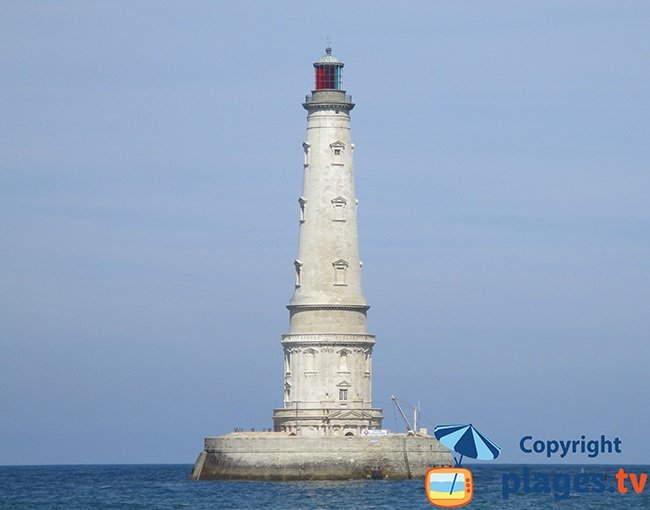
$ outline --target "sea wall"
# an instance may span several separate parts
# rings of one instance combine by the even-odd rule
[[[454,463],[450,452],[433,437],[424,435],[389,434],[385,436],[314,438],[295,436],[277,432],[253,433],[234,433],[222,436],[206,438],[204,451],[200,454],[189,478],[198,480],[233,479],[266,480],[340,480],[374,478],[403,479],[423,477],[428,468],[436,466],[449,466]]]

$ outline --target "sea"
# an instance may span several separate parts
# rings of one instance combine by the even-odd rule
[[[0,466],[0,509],[94,509],[234,509],[308,510],[423,509],[436,508],[427,501],[423,480],[369,480],[292,482],[222,481],[189,481],[192,465],[74,465],[52,466]],[[486,464],[467,465],[473,476],[473,495],[467,509],[650,509],[650,483],[646,483],[650,466],[560,465],[512,465]],[[621,467],[627,476],[623,481],[624,493],[619,492],[617,474]]]

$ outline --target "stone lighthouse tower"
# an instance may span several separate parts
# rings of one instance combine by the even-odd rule
[[[363,434],[366,429],[381,429],[382,411],[372,407],[371,387],[372,371],[372,354],[375,338],[367,333],[366,318],[368,307],[361,288],[361,273],[357,229],[357,199],[355,193],[353,159],[354,146],[351,140],[350,113],[354,106],[349,95],[342,89],[341,72],[344,64],[334,56],[328,46],[325,55],[315,63],[315,87],[303,105],[307,112],[307,129],[304,150],[304,170],[303,191],[298,200],[300,230],[298,255],[295,261],[295,292],[288,306],[290,317],[289,333],[283,336],[284,360],[284,400],[282,408],[273,410],[274,430],[310,437],[356,436]]]
[[[368,306],[361,289],[361,273],[357,229],[357,202],[354,183],[353,158],[354,146],[351,141],[350,112],[355,104],[342,88],[341,73],[344,64],[333,56],[330,47],[315,64],[315,87],[303,105],[307,112],[307,130],[304,151],[303,191],[299,199],[299,249],[295,262],[295,290],[288,306],[290,317],[289,332],[281,338],[284,351],[283,406],[273,412],[274,431],[236,431],[223,435],[205,438],[204,446],[195,463],[190,479],[309,480],[338,480],[380,478],[405,479],[424,476],[431,466],[452,466],[451,453],[424,429],[402,433],[381,432],[382,410],[371,406],[372,354],[375,338],[367,333],[366,318]]]

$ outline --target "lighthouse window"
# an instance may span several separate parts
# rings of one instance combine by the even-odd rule
[[[332,221],[346,221],[345,214],[345,209],[347,202],[343,197],[339,196],[331,200],[333,208],[333,216]]]
[[[295,273],[295,287],[297,288],[301,286],[301,268],[303,264],[298,260],[297,259],[294,261]]]
[[[348,263],[344,260],[340,259],[333,263],[335,274],[334,286],[347,286],[346,279],[346,272],[348,267]]]
[[[349,371],[347,362],[348,358],[349,351],[345,350],[341,350],[339,353],[340,356],[339,361],[339,372],[347,372]]]
[[[341,72],[340,67],[336,66],[327,65],[316,67],[316,90],[329,89],[340,89],[341,79]]]
[[[332,159],[331,164],[339,166],[343,166],[344,164],[342,157],[345,146],[341,141],[335,141],[334,143],[330,144],[330,146],[332,153]]]
[[[348,397],[348,389],[339,389],[339,400],[342,401],[347,401]]]
[[[367,350],[366,350],[364,355],[365,359],[365,373],[364,375],[369,378],[371,371],[371,350],[369,349]]]
[[[305,373],[314,373],[315,369],[315,359],[317,352],[313,349],[309,349],[304,352],[305,367],[304,365]]]
[[[300,211],[300,221],[302,224],[305,220],[305,209],[306,199],[305,201],[303,197],[300,197],[298,201],[299,201]]]

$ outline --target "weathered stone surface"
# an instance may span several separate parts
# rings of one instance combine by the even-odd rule
[[[390,434],[386,436],[365,437],[317,438],[290,436],[286,433],[271,433],[236,433],[205,439],[205,451],[200,455],[191,476],[194,480],[239,479],[264,480],[339,480],[372,478],[403,479],[423,477],[428,468],[436,466],[450,466],[452,462],[451,454],[432,436]]]

